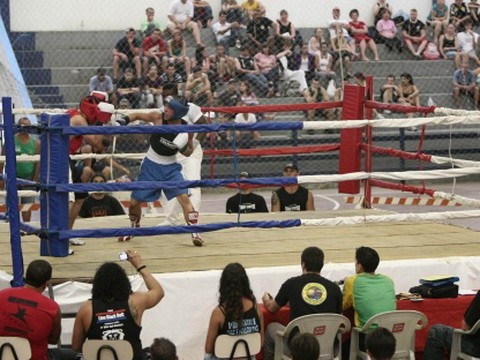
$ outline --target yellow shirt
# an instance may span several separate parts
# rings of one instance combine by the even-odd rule
[[[250,3],[249,1],[245,1],[241,6],[242,10],[246,11],[259,9],[260,7],[260,3],[256,0],[252,2],[254,3]]]

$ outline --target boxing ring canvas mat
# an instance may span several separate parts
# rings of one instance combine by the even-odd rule
[[[265,291],[275,294],[286,279],[301,273],[300,254],[305,247],[315,245],[323,249],[325,253],[325,266],[321,275],[333,280],[338,280],[354,273],[354,249],[362,245],[371,246],[377,249],[382,259],[378,272],[391,276],[394,280],[397,292],[406,291],[412,286],[417,285],[419,277],[442,274],[454,274],[460,277],[459,287],[466,289],[479,288],[480,282],[480,244],[480,233],[460,227],[437,223],[401,223],[395,224],[372,224],[337,227],[302,227],[282,229],[251,229],[239,228],[203,234],[207,244],[202,248],[192,247],[189,234],[134,238],[129,244],[117,243],[115,239],[86,239],[86,246],[74,247],[75,255],[62,258],[47,258],[53,265],[55,278],[91,278],[96,268],[104,261],[118,261],[118,252],[128,247],[139,250],[145,263],[165,289],[165,298],[154,308],[147,311],[142,320],[142,341],[144,346],[149,346],[155,337],[167,337],[177,344],[180,359],[203,359],[204,345],[210,314],[217,303],[219,277],[222,269],[227,263],[237,261],[242,263],[247,269],[253,290],[258,302]],[[55,300],[60,303],[63,312],[75,312],[80,304],[91,296],[91,285],[79,282],[67,281],[54,287]],[[83,228],[121,226],[129,223],[126,217],[80,219],[74,227]],[[386,213],[378,210],[352,210],[329,212],[308,212],[300,214],[302,218],[334,217]],[[39,241],[35,236],[22,237],[25,264],[39,257]],[[0,230],[3,234],[0,249],[1,270],[11,271],[7,225],[1,225]],[[251,220],[285,219],[293,215],[288,213],[242,215],[242,221]],[[145,290],[142,279],[129,263],[121,262],[131,277],[133,290]],[[217,214],[202,216],[202,223],[235,221],[236,215]],[[73,320],[67,319],[63,321],[62,343],[70,344]],[[142,225],[156,225],[162,220],[158,218],[143,218]],[[0,287],[8,286],[9,275],[0,271]]]

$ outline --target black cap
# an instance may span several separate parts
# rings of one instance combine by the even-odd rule
[[[291,170],[299,171],[298,167],[295,165],[291,163],[290,163],[286,165],[285,164],[284,171],[286,171],[288,169],[293,169]]]
[[[251,176],[248,172],[244,171],[245,172],[241,172],[239,175],[239,178],[251,178]]]
[[[106,72],[105,68],[101,67],[100,66],[97,70],[97,74],[100,75],[105,75],[106,73]]]

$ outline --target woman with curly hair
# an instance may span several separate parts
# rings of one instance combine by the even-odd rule
[[[164,291],[162,287],[142,262],[140,255],[136,251],[126,250],[127,259],[142,276],[148,291],[144,292],[133,292],[128,278],[124,269],[116,263],[107,262],[100,266],[96,272],[93,280],[92,299],[85,302],[80,306],[75,319],[72,337],[72,350],[81,352],[83,344],[86,339],[117,340],[127,340],[132,346],[134,355],[133,360],[142,360],[142,347],[140,336],[142,316],[145,310],[154,307],[164,297]]]
[[[220,278],[219,293],[219,305],[212,311],[205,346],[206,358],[214,359],[214,347],[217,336],[224,334],[233,335],[231,336],[260,332],[263,345],[264,330],[263,317],[260,309],[257,307],[255,297],[251,289],[247,274],[243,266],[238,263],[230,263],[224,269]]]

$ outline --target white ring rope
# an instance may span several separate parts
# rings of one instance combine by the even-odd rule
[[[472,198],[469,198],[462,196],[450,193],[443,192],[439,191],[435,191],[433,195],[434,198],[442,199],[447,200],[454,202],[459,203],[465,206],[477,208],[480,208],[480,200]]]
[[[456,115],[454,116],[469,116],[473,115],[480,116],[480,111],[466,110],[460,109],[456,109],[441,107],[437,107],[434,111],[435,114]]]

